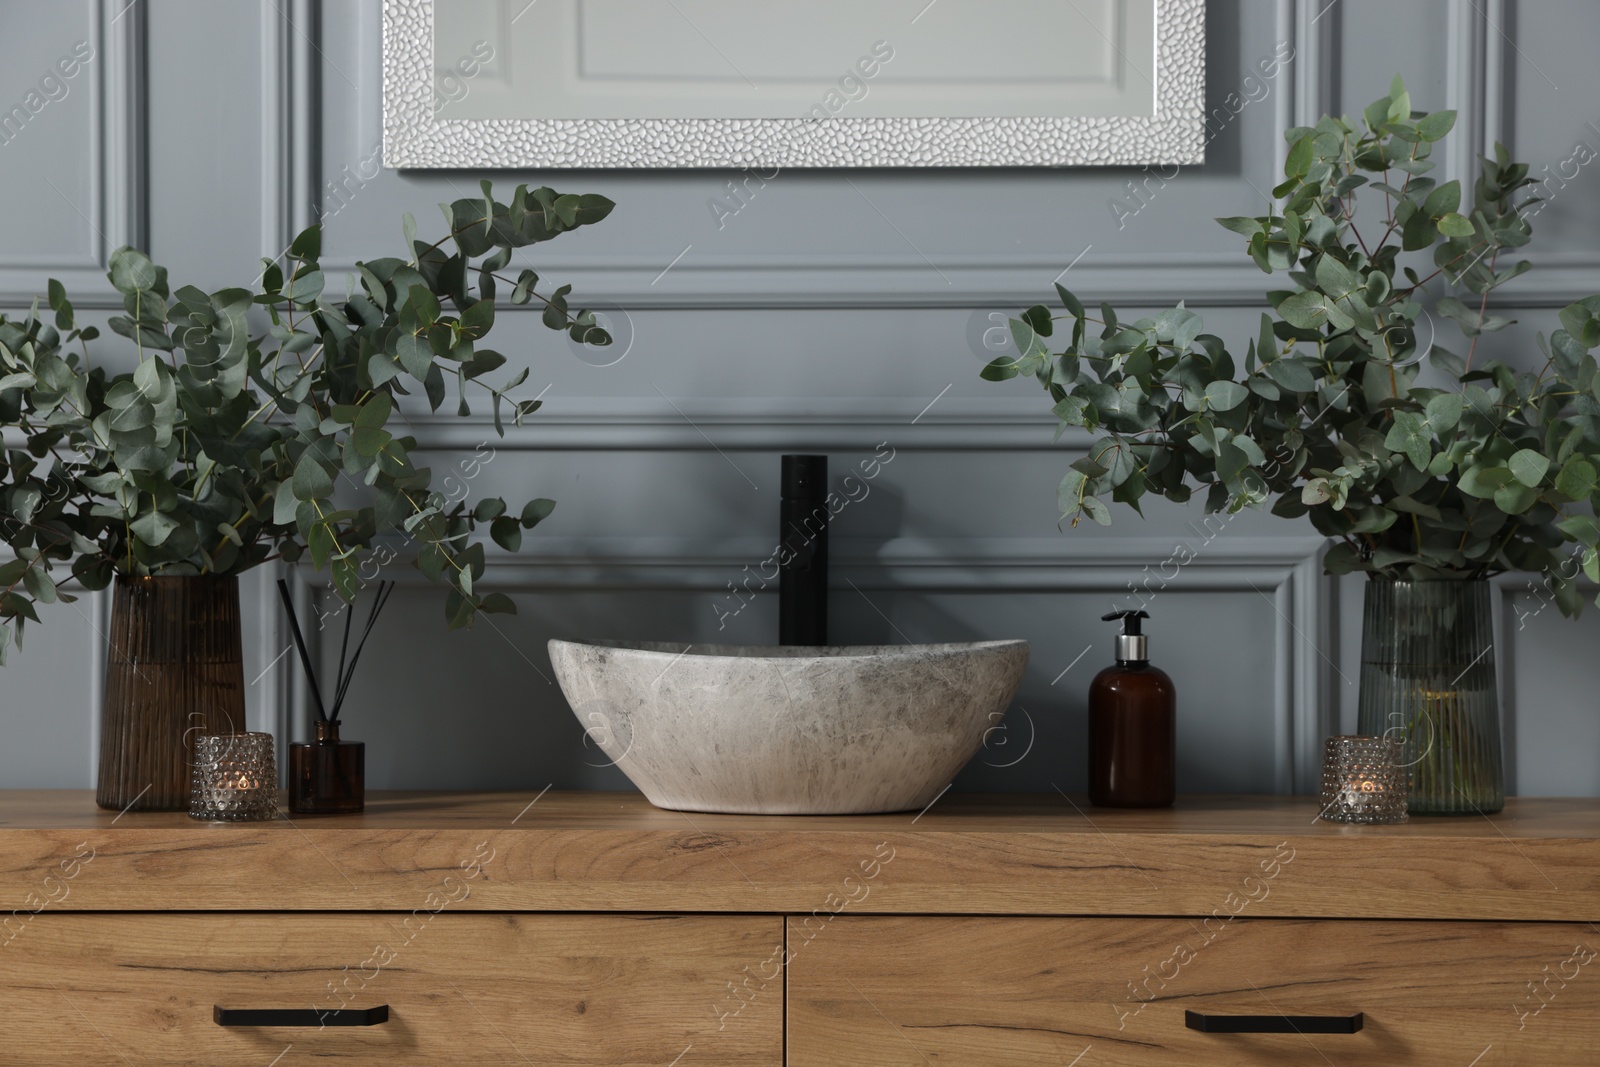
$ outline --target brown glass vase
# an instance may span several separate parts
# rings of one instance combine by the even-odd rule
[[[97,790],[97,805],[109,810],[188,811],[194,759],[194,739],[199,736],[240,732],[246,727],[238,582],[235,576],[141,577],[118,575],[115,584],[107,660]]]
[[[338,721],[322,721],[316,721],[316,740],[306,743],[290,744],[289,804],[291,812],[305,814],[350,814],[362,812],[364,807],[364,742],[340,741]]]

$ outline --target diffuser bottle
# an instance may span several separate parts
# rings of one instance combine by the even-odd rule
[[[376,595],[371,598],[365,626],[350,654],[353,605],[347,606],[337,674],[329,706],[324,705],[325,686],[321,686],[286,582],[280,578],[278,588],[300,657],[316,713],[314,741],[289,744],[290,765],[288,787],[290,811],[299,814],[352,814],[364,811],[365,744],[340,739],[340,715],[359,660],[374,626],[394,588],[394,583],[379,581]]]
[[[1112,807],[1162,807],[1171,805],[1175,797],[1175,688],[1169,676],[1149,663],[1147,637],[1141,633],[1141,620],[1148,618],[1147,612],[1126,610],[1102,616],[1105,621],[1121,620],[1125,629],[1116,639],[1116,664],[1101,671],[1091,683],[1088,700],[1089,736],[1089,795],[1093,804]]]
[[[291,812],[309,814],[349,814],[362,812],[364,805],[364,742],[341,741],[338,721],[316,721],[316,739],[308,743],[290,744],[289,804]]]

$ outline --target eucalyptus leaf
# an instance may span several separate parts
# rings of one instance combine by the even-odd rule
[[[515,553],[520,550],[522,535],[522,528],[518,521],[509,517],[501,517],[491,520],[491,536],[497,545],[509,552]]]
[[[1286,389],[1301,393],[1310,393],[1316,389],[1316,380],[1311,370],[1302,362],[1293,358],[1285,357],[1272,361],[1266,365],[1267,374],[1279,385]]]
[[[1587,501],[1596,488],[1596,465],[1581,455],[1568,460],[1555,479],[1555,488],[1572,500]]]
[[[524,528],[531,529],[550,515],[556,506],[555,501],[545,498],[540,498],[527,502],[522,511],[520,520]]]
[[[1444,434],[1456,427],[1462,414],[1463,402],[1461,393],[1447,392],[1434,397],[1427,401],[1425,408],[1425,418],[1430,427],[1435,433]]]
[[[331,494],[333,487],[332,477],[324,468],[322,463],[312,450],[307,449],[302,455],[294,470],[293,479],[294,494],[299,500],[308,501],[324,498]]]
[[[1456,118],[1456,112],[1452,110],[1445,110],[1423,116],[1416,124],[1418,133],[1426,141],[1439,141],[1449,134],[1454,125]]]
[[[145,254],[134,249],[125,247],[113,252],[109,262],[109,279],[116,289],[124,293],[139,293],[153,288],[158,281],[159,275],[156,267]]]
[[[1600,544],[1600,525],[1593,516],[1579,515],[1563,519],[1555,523],[1558,529],[1579,544],[1593,546]]]
[[[1526,487],[1537,487],[1543,479],[1550,466],[1549,459],[1534,449],[1520,449],[1508,459],[1508,467],[1517,481]]]
[[[1319,330],[1328,324],[1331,302],[1325,294],[1315,291],[1306,291],[1291,295],[1278,306],[1279,313],[1291,324],[1299,328],[1309,330]]]
[[[1205,392],[1207,403],[1212,410],[1223,411],[1231,410],[1245,401],[1249,394],[1247,387],[1239,383],[1231,381],[1218,381],[1207,384]]]
[[[40,565],[30,565],[24,571],[24,587],[36,602],[46,604],[56,603],[59,597],[57,585]]]
[[[1095,496],[1085,496],[1080,503],[1081,511],[1099,525],[1104,526],[1111,526],[1110,512],[1106,505]]]
[[[174,517],[160,512],[153,511],[142,514],[131,522],[131,531],[145,544],[154,548],[163,545],[180,524]]]

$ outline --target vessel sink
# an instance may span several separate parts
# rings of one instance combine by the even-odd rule
[[[551,641],[548,646],[560,686],[589,737],[656,806],[673,810],[758,814],[830,814],[921,810],[938,797],[1005,714],[1023,673],[1030,648],[1025,640],[923,645],[817,647]]]

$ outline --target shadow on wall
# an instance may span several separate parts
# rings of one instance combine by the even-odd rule
[[[708,643],[715,639],[715,623],[704,606],[705,594],[633,586],[615,591],[627,597],[629,611],[622,612],[602,584],[568,589],[531,591],[500,587],[518,602],[518,616],[483,617],[473,630],[440,634],[436,593],[430,586],[401,587],[386,612],[385,630],[432,635],[426,653],[379,658],[353,685],[344,716],[348,738],[368,742],[368,788],[373,789],[570,789],[632,789],[631,785],[587,735],[556,684],[545,644],[552,638],[581,639],[602,635],[623,640],[659,640],[668,635]]]

